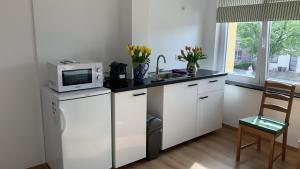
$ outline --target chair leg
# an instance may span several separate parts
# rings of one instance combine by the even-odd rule
[[[275,135],[271,140],[270,144],[270,148],[269,157],[268,169],[272,169],[273,167],[274,156],[275,146]]]
[[[239,125],[237,140],[236,155],[236,161],[240,161],[241,146],[242,140],[242,133],[243,135],[242,131],[242,127],[240,126]]]
[[[286,155],[286,149],[287,145],[286,147],[287,143],[287,136],[288,130],[286,130],[283,132],[283,136],[282,149],[282,159],[284,162]]]
[[[296,169],[300,169],[300,150],[299,148],[298,155],[299,153],[298,158],[298,167],[297,165],[298,168]]]
[[[260,152],[261,150],[261,137],[259,136],[257,136],[257,151]]]

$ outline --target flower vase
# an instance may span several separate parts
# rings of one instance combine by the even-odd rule
[[[141,63],[137,63],[133,65],[136,65],[133,71],[134,71],[134,80],[135,84],[142,84],[144,83],[144,79],[145,75],[149,68],[149,64]]]
[[[189,62],[187,65],[187,69],[188,75],[193,76],[195,76],[198,70],[198,68],[196,63]]]

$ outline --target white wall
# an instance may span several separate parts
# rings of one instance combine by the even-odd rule
[[[179,62],[176,57],[184,47],[188,45],[193,46],[202,46],[203,30],[204,20],[203,22],[204,8],[205,1],[201,0],[151,0],[150,3],[149,34],[149,46],[153,48],[153,53],[151,57],[151,61],[150,70],[151,72],[155,71],[156,66],[156,62],[157,56],[161,54],[165,55],[167,60],[167,64],[160,63],[161,68],[169,69],[180,68],[186,68],[187,63]]]
[[[39,75],[41,84],[46,84],[46,70],[45,63],[49,60],[67,58],[92,58],[104,62],[105,70],[108,70],[108,66],[112,60],[123,60],[128,61],[127,57],[126,45],[131,43],[132,32],[131,27],[131,0],[103,0],[99,1],[75,0],[53,0],[43,1],[33,0],[33,5],[31,0],[2,0],[0,3],[0,56],[2,60],[0,63],[0,78],[2,79],[0,87],[0,105],[1,109],[0,118],[0,168],[7,169],[18,169],[25,168],[39,164],[44,163],[44,155],[42,125],[41,111],[40,104],[39,81],[38,77]],[[37,38],[37,57],[35,53],[35,34]],[[33,10],[35,15],[35,27],[33,22]],[[36,34],[33,33],[35,28]],[[39,63],[37,66],[37,59]]]
[[[40,74],[40,78],[41,84],[45,84],[47,81],[45,77],[47,71],[46,62],[53,60],[60,60],[64,58],[87,59],[91,59],[103,62],[105,71],[109,71],[109,66],[111,62],[117,60],[123,56],[126,51],[126,46],[121,45],[121,43],[126,43],[121,38],[127,38],[121,36],[122,31],[127,31],[124,27],[125,22],[120,22],[122,18],[126,19],[127,14],[125,10],[130,8],[120,0],[103,0],[99,1],[91,0],[46,0],[42,1],[38,0],[34,0],[34,15],[37,44],[37,52]]]
[[[32,12],[31,0],[0,0],[0,56],[1,60],[0,65],[0,79],[1,77],[0,89],[0,169],[23,169],[27,167],[42,163],[44,162],[43,144],[42,125],[40,109],[39,87],[36,69],[36,62],[34,44]]]
[[[137,0],[131,0],[132,6],[132,23],[131,27],[132,31],[132,38],[131,40],[132,44],[141,45],[147,45],[153,49],[153,53],[151,56],[150,72],[155,71],[156,65],[156,60],[158,55],[163,54],[167,57],[167,64],[161,64],[161,68],[167,69],[182,68],[186,68],[187,63],[179,62],[176,58],[182,48],[183,48],[187,45],[194,46],[200,46],[204,48],[206,54],[209,56],[207,60],[203,61],[202,68],[215,69],[214,64],[217,61],[215,53],[215,39],[216,29],[215,25],[216,21],[216,11],[215,7],[218,0]],[[127,61],[125,57],[121,61],[129,63],[129,70],[131,67],[131,61],[128,56]]]
[[[127,70],[128,78],[131,78],[132,74],[132,64],[129,56],[127,50],[127,45],[132,44],[133,34],[133,28],[134,26],[132,25],[133,17],[133,4],[132,0],[121,0],[121,9],[120,13],[121,17],[121,28],[120,49],[121,51],[119,59],[118,57],[118,62],[126,63],[127,65]]]
[[[205,6],[203,10],[204,12],[204,17],[203,22],[201,26],[203,27],[203,37],[202,41],[204,50],[207,55],[208,55],[208,59],[203,61],[202,62],[201,66],[204,68],[209,69],[216,70],[218,66],[216,65],[218,62],[219,57],[217,52],[216,51],[215,46],[216,46],[218,42],[218,38],[216,32],[216,12],[217,12],[216,8],[218,0],[204,0],[205,4],[204,3]]]
[[[247,89],[230,85],[226,85],[225,89],[224,118],[224,123],[231,126],[238,127],[239,119],[247,117],[254,116],[258,115],[261,102],[262,92],[250,89]],[[299,121],[300,117],[299,111],[300,109],[300,99],[296,98],[294,100],[293,107],[290,120],[290,124],[288,136],[288,145],[295,147],[298,147],[298,139],[300,139],[300,131],[299,133],[300,125]],[[272,111],[266,111],[266,115],[280,120],[284,120],[284,117],[282,113],[277,113]],[[274,102],[271,99],[270,102]],[[278,102],[275,103],[278,104]]]
[[[153,0],[132,0],[132,44],[139,45],[148,45],[149,43],[149,20],[150,8],[149,9],[150,2]]]

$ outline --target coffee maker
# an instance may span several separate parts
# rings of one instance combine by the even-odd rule
[[[113,62],[110,66],[110,81],[114,83],[117,82],[117,83],[121,83],[123,84],[127,82],[127,64],[115,62]]]

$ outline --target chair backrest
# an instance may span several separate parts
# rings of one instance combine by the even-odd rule
[[[295,85],[291,85],[273,82],[269,82],[267,81],[265,82],[264,91],[262,97],[261,108],[260,106],[260,111],[259,115],[263,117],[263,113],[264,109],[269,109],[281,112],[286,113],[285,123],[289,123],[290,116],[292,108],[293,100],[296,86]],[[271,98],[277,100],[285,101],[288,102],[288,103],[287,107],[285,107],[273,104],[267,103],[266,102],[266,98]],[[277,92],[280,91],[282,92]]]

